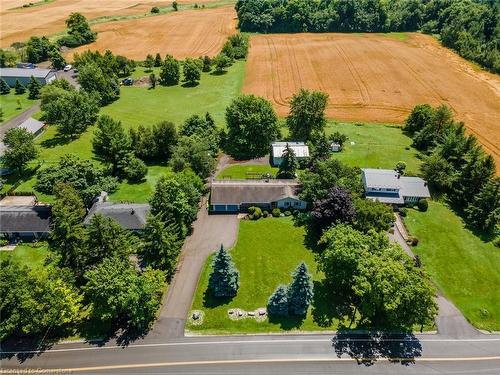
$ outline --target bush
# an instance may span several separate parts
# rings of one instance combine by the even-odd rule
[[[252,220],[257,220],[261,218],[262,216],[262,210],[258,207],[252,206],[251,208],[250,206],[248,210],[249,214],[249,218]]]
[[[9,240],[5,239],[0,239],[0,247],[6,246],[9,245]]]
[[[407,215],[408,209],[403,207],[404,208],[400,208],[399,211],[399,212],[402,217],[406,217]]]
[[[269,213],[266,209],[265,211],[263,211],[262,215],[265,219],[266,218],[269,216]]]
[[[153,13],[159,13],[160,11],[159,7],[155,6],[153,7],[152,7],[150,12]]]
[[[406,241],[408,245],[415,246],[417,246],[419,241],[417,240],[419,239],[413,236],[410,236]]]
[[[146,175],[148,170],[147,167],[143,161],[133,155],[128,155],[130,156],[126,157],[127,164],[124,170],[125,177],[131,182],[138,182],[143,180]]]
[[[425,199],[420,199],[417,204],[420,211],[425,212],[428,210],[428,201]]]
[[[281,210],[278,208],[274,208],[272,211],[272,216],[275,217],[280,217],[281,215]]]
[[[497,236],[493,241],[494,246],[500,248],[500,236]]]
[[[296,217],[300,214],[300,211],[298,210],[294,210],[292,213],[293,216]]]
[[[293,214],[291,212],[287,210],[287,211],[284,212],[284,215],[287,217],[291,216]]]

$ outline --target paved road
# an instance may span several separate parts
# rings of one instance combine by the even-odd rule
[[[385,374],[389,373],[420,374],[498,374],[500,370],[500,335],[466,340],[445,339],[437,335],[394,336],[378,339],[365,336],[345,336],[341,334],[335,337],[324,335],[217,337],[183,338],[175,341],[145,344],[133,344],[125,348],[114,346],[99,347],[83,346],[79,344],[61,344],[41,355],[36,352],[21,354],[2,361],[4,372],[31,369],[65,370],[69,373],[79,372],[101,374],[129,373],[140,374],[146,373],[239,374],[320,374],[324,373],[355,374],[365,373]]]
[[[191,307],[192,301],[203,266],[208,256],[223,244],[227,248],[232,247],[236,240],[238,228],[238,220],[236,215],[209,215],[205,207],[207,199],[204,199],[196,221],[193,225],[193,232],[185,241],[182,249],[177,271],[169,287],[168,292],[164,298],[162,308],[158,319],[155,323],[153,330],[148,335],[147,340],[183,337],[185,321]]]

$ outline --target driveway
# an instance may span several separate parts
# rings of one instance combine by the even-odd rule
[[[161,311],[152,331],[148,335],[148,339],[156,340],[160,338],[175,338],[184,336],[184,327],[192,302],[202,269],[208,256],[219,248],[222,243],[227,248],[232,247],[237,239],[238,225],[237,215],[209,215],[206,206],[206,198],[204,198],[197,219],[193,225],[193,232],[185,241],[181,251],[177,271],[164,298]]]

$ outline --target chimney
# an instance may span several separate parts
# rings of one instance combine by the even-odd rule
[[[133,209],[131,209],[131,213],[130,211],[131,215],[134,215],[135,214],[135,210]]]

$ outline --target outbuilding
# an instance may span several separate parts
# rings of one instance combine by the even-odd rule
[[[35,137],[36,137],[42,133],[44,129],[45,124],[42,122],[30,117],[26,120],[17,126],[19,128],[23,128],[25,129]]]
[[[287,145],[292,149],[295,155],[296,160],[300,161],[301,160],[306,160],[309,156],[309,149],[307,145],[303,142],[275,142],[271,144],[272,148],[272,162],[273,166],[277,166],[281,165],[283,153]]]
[[[19,68],[0,68],[0,77],[11,87],[15,86],[16,81],[19,81],[24,87],[29,83],[32,76],[42,85],[48,84],[56,79],[56,72],[52,70],[48,69],[35,68],[31,69]]]

